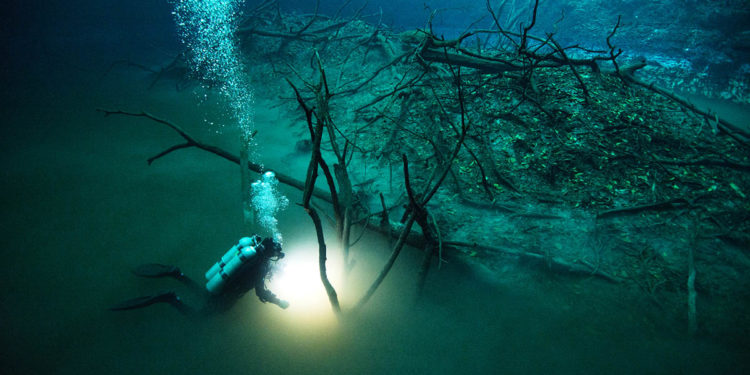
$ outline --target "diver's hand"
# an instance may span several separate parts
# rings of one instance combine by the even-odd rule
[[[278,304],[278,306],[282,308],[283,309],[287,309],[289,306],[289,302],[284,300],[280,300]]]

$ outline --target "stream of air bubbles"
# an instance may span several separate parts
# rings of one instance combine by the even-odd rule
[[[250,159],[258,145],[253,141],[254,123],[254,101],[253,92],[248,76],[244,70],[236,34],[241,16],[241,10],[244,0],[174,0],[174,15],[180,40],[186,48],[185,57],[193,75],[198,79],[205,90],[211,89],[218,90],[227,102],[233,119],[237,122],[240,130],[241,152],[240,150],[243,206],[246,225],[252,224],[254,215],[261,226],[270,232],[277,240],[281,240],[281,236],[276,227],[275,213],[286,205],[287,199],[276,190],[278,182],[273,174],[268,172],[250,188],[250,172],[248,166]]]

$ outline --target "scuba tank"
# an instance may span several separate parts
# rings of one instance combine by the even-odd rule
[[[226,282],[234,276],[242,266],[249,262],[257,260],[259,256],[256,247],[260,247],[258,250],[262,248],[259,243],[260,237],[256,236],[251,239],[247,237],[240,240],[238,244],[231,248],[220,261],[215,264],[206,274],[208,281],[205,288],[212,294],[219,294],[226,284]],[[212,273],[211,277],[208,276]]]
[[[205,274],[205,278],[209,280],[221,270],[232,258],[236,256],[239,251],[243,248],[249,246],[256,246],[259,242],[259,237],[255,236],[252,238],[248,237],[244,237],[239,240],[237,244],[230,248]]]

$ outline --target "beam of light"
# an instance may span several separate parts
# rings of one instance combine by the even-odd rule
[[[331,307],[324,287],[321,281],[319,271],[317,243],[314,239],[302,244],[288,244],[285,248],[286,257],[278,262],[272,278],[268,286],[276,295],[290,303],[289,308],[282,313],[297,322],[314,325],[327,325],[336,319]],[[343,278],[343,271],[342,262],[339,256],[328,248],[328,259],[326,263],[328,276],[334,287],[340,287],[340,282]]]

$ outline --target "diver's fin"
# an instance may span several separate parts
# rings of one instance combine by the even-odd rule
[[[120,303],[109,308],[109,310],[116,311],[129,310],[141,308],[157,303],[168,303],[173,304],[179,303],[179,298],[175,292],[169,291],[165,292],[161,292],[154,295],[135,298]]]
[[[182,272],[179,268],[175,266],[153,263],[139,265],[133,269],[133,273],[138,276],[145,277],[152,277],[152,278],[168,276],[179,278],[183,276]]]

